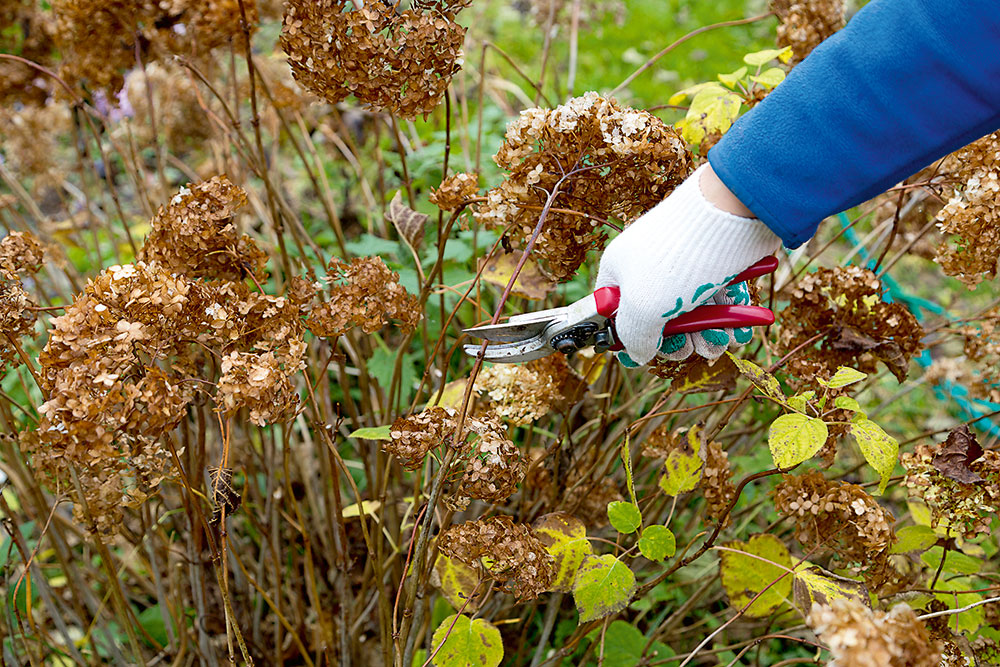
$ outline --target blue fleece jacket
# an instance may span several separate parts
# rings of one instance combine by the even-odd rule
[[[815,49],[765,100],[738,120],[708,156],[714,170],[736,196],[792,248],[808,240],[824,218],[873,197],[941,157],[1000,127],[1000,2],[996,0],[873,0],[855,15],[844,28]]]

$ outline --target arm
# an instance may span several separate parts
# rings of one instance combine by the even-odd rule
[[[1000,7],[995,0],[873,0],[842,29],[812,52],[762,103],[738,120],[708,156],[714,171],[732,193],[791,247],[810,239],[822,219],[874,196],[946,154],[1000,127]]]

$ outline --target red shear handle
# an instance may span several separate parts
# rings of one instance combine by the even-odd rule
[[[774,313],[767,308],[756,306],[734,305],[713,305],[700,306],[669,321],[664,327],[663,336],[696,332],[708,329],[723,328],[737,328],[755,326],[767,326],[774,323]],[[610,319],[612,328],[620,299],[620,291],[618,287],[612,286],[598,289],[594,293],[597,310],[599,314]],[[753,265],[730,281],[728,285],[737,284],[773,272],[779,263],[775,256],[768,256]],[[617,343],[610,349],[615,350],[622,349],[621,343]]]

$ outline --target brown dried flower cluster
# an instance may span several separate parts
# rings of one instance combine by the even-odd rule
[[[43,248],[41,243],[33,234],[22,232],[11,232],[0,241],[0,370],[4,370],[7,364],[21,363],[14,341],[32,334],[36,320],[35,302],[26,291],[21,282],[21,277],[35,274],[40,270],[43,258]]]
[[[408,417],[401,417],[395,420],[390,429],[390,438],[383,446],[384,451],[395,458],[406,470],[415,470],[419,468],[430,451],[443,444],[450,443],[457,429],[457,424],[448,411],[440,407],[433,407]]]
[[[129,123],[129,128],[138,142],[149,143],[161,138],[170,151],[177,154],[196,148],[212,135],[212,129],[208,113],[201,107],[209,100],[200,95],[192,76],[188,70],[173,62],[152,62],[143,69],[133,69],[126,77],[124,90],[134,115]]]
[[[5,0],[0,6],[0,53],[13,54],[42,65],[50,65],[55,49],[53,42],[55,31],[55,22],[52,12],[45,10],[40,0]],[[36,69],[15,61],[2,59],[0,63],[0,107],[8,108],[15,102],[40,106],[46,101],[51,89],[51,80]]]
[[[806,621],[832,653],[834,659],[827,663],[829,667],[938,667],[941,657],[940,645],[930,637],[927,627],[917,618],[913,610],[905,604],[899,604],[887,612],[873,611],[857,600],[849,598],[835,598],[827,605],[814,605]]]
[[[457,492],[458,496],[495,502],[503,500],[515,493],[526,472],[526,462],[519,449],[507,436],[507,430],[499,419],[495,415],[467,420],[472,431],[479,435],[469,445],[465,454],[465,470]]]
[[[830,550],[846,561],[861,563],[865,566],[882,562],[895,539],[892,514],[883,508],[860,486],[843,482],[826,480],[820,472],[816,471],[804,475],[786,476],[774,491],[774,501],[776,510],[794,523],[796,538],[806,550],[819,552]]]
[[[780,21],[777,30],[777,39],[779,47],[791,46],[793,51],[793,61],[798,62],[805,58],[815,47],[845,25],[845,0],[771,0],[770,5]]]
[[[945,445],[918,445],[913,452],[901,454],[901,462],[907,472],[904,482],[911,495],[923,500],[930,510],[932,525],[947,525],[953,533],[972,539],[979,535],[989,533],[991,522],[1000,506],[1000,451],[984,450],[977,458],[968,453],[949,456],[949,446]],[[948,458],[958,459],[949,464]]]
[[[705,516],[710,520],[717,522],[719,518],[725,516],[726,526],[730,520],[729,515],[725,513],[735,495],[736,489],[732,481],[733,474],[729,463],[728,454],[717,441],[709,441],[705,448],[706,457],[703,464],[702,477],[699,484],[706,501],[706,507]]]
[[[22,178],[34,177],[33,188],[55,186],[62,180],[64,173],[64,162],[60,160],[60,139],[64,139],[70,127],[70,111],[64,104],[54,102],[42,107],[29,106],[17,111],[11,108],[0,108],[0,127],[4,128],[0,135],[0,143],[5,161]]]
[[[18,280],[22,274],[34,274],[41,270],[44,256],[44,248],[41,241],[31,233],[14,231],[7,234],[0,242],[0,278],[7,280]]]
[[[354,327],[361,327],[365,333],[374,333],[394,319],[402,331],[408,333],[414,330],[422,315],[417,298],[409,294],[399,282],[399,275],[389,269],[379,257],[354,258],[350,264],[334,256],[329,263],[327,281],[331,282],[330,299],[313,308],[306,325],[315,335],[327,337],[340,335]]]
[[[872,271],[854,266],[832,268],[823,268],[802,278],[792,289],[791,301],[778,318],[781,323],[779,341],[786,352],[796,349],[820,333],[826,333],[817,347],[809,345],[790,360],[789,371],[800,378],[829,378],[840,366],[849,366],[867,373],[875,372],[877,362],[882,361],[901,382],[907,375],[910,360],[922,349],[923,330],[911,312],[903,304],[883,302],[881,284]]]
[[[508,516],[495,516],[486,519],[466,522],[452,527],[442,533],[437,540],[441,552],[470,566],[480,569],[483,575],[493,579],[521,601],[533,599],[550,588],[554,576],[553,559],[528,525],[515,523]]]
[[[171,54],[199,56],[242,37],[239,3],[235,0],[172,0],[165,2],[150,0],[53,0],[53,8],[57,23],[56,41],[62,56],[60,76],[72,84],[85,84],[87,89],[112,95],[122,87],[124,72],[136,66],[137,40],[143,60],[147,63]],[[256,25],[256,6],[254,0],[244,0],[249,25]]]
[[[463,202],[475,197],[478,191],[478,173],[458,173],[444,179],[437,189],[432,189],[428,197],[429,201],[445,211],[451,211],[457,209]]]
[[[360,7],[343,0],[288,0],[281,35],[281,46],[288,55],[293,76],[307,89],[334,105],[350,95],[378,110],[387,110],[406,118],[428,114],[437,106],[462,62],[462,49],[466,28],[455,22],[455,15],[469,4],[470,0],[431,0],[416,3],[402,12],[393,3],[373,2]]]
[[[533,108],[522,111],[519,118],[508,125],[503,145],[493,159],[498,166],[510,173],[500,185],[487,192],[487,201],[476,210],[476,219],[490,229],[503,230],[512,225],[507,234],[518,246],[526,245],[535,228],[547,196],[565,174],[572,174],[560,185],[555,207],[572,210],[586,215],[550,211],[533,252],[552,279],[568,280],[584,261],[589,250],[603,246],[606,236],[599,225],[609,218],[630,222],[665,198],[692,170],[692,157],[686,145],[675,130],[648,112],[628,108],[590,92],[554,109]]]
[[[484,370],[478,375],[474,387],[476,391],[487,395],[490,409],[515,425],[524,425],[536,421],[552,411],[563,408],[571,401],[578,400],[585,388],[585,382],[569,365],[563,355],[551,355],[522,365],[498,364]]]
[[[258,280],[264,279],[267,257],[247,235],[236,236],[235,212],[246,203],[246,193],[224,176],[216,176],[209,180],[184,188],[174,196],[166,207],[161,207],[151,222],[152,230],[138,256],[138,260],[157,264],[167,270],[190,277],[236,281],[252,276]]]
[[[964,352],[968,363],[961,363],[956,359],[946,359],[936,360],[934,371],[939,375],[964,384],[973,396],[1000,403],[1000,309],[994,308],[987,311],[978,319],[976,327],[961,327],[960,332],[964,339]]]
[[[939,227],[944,234],[954,236],[938,247],[936,259],[945,272],[973,288],[986,277],[993,278],[997,273],[997,263],[1000,256],[1000,133],[992,133],[957,151],[951,164],[958,165],[954,176],[962,185],[938,214]]]
[[[462,437],[455,439],[458,423],[455,410],[433,407],[415,415],[396,419],[390,430],[390,438],[383,446],[384,451],[397,459],[404,468],[411,470],[419,468],[429,451],[443,445],[459,448],[461,455],[456,464],[463,472],[453,502],[458,506],[466,505],[470,497],[494,502],[508,498],[516,491],[526,472],[526,462],[520,451],[508,437],[506,428],[496,415],[469,416],[465,420]]]
[[[276,297],[249,290],[245,282],[232,282],[217,276],[237,279],[245,257],[264,258],[249,238],[237,241],[232,224],[233,209],[246,195],[222,177],[187,188],[155,216],[151,236],[138,255],[149,260],[109,267],[92,280],[60,317],[52,319],[48,343],[39,358],[41,387],[47,400],[40,409],[43,417],[37,430],[23,436],[34,466],[70,489],[71,470],[78,473],[88,509],[99,531],[114,530],[124,498],[139,503],[163,479],[169,459],[157,440],[179,423],[200,385],[190,380],[204,377],[205,351],[216,353],[221,369],[215,399],[220,412],[227,414],[247,408],[252,422],[262,425],[291,418],[299,400],[290,378],[303,366],[305,348],[299,296],[312,297],[309,291]],[[196,280],[209,274],[213,280]]]

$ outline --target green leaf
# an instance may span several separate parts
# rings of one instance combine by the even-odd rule
[[[695,425],[689,429],[683,445],[672,450],[667,457],[664,465],[665,471],[659,482],[659,486],[667,495],[674,496],[694,489],[701,478],[703,461],[700,455],[701,447],[701,425]]]
[[[784,63],[788,62],[793,52],[789,46],[782,49],[769,49],[747,54],[744,56],[743,61],[748,65],[757,67],[762,66],[773,60],[777,59]]]
[[[974,574],[979,572],[983,564],[982,560],[953,550],[948,550],[942,572],[947,574],[966,575]],[[943,547],[933,547],[921,555],[921,559],[934,571],[940,566]]]
[[[634,594],[637,587],[634,573],[626,566],[610,554],[602,556],[587,556],[580,565],[573,587],[574,600],[582,623],[601,618],[624,609]]]
[[[786,75],[784,70],[780,68],[774,67],[763,71],[760,75],[754,76],[750,76],[750,79],[767,89],[772,89],[783,81]]]
[[[639,549],[643,556],[650,560],[659,562],[674,555],[676,551],[676,540],[674,534],[666,526],[658,525],[652,525],[644,529],[638,542]]]
[[[348,437],[352,438],[372,440],[391,440],[390,432],[391,428],[389,424],[384,426],[360,428],[350,433]]]
[[[630,534],[638,530],[642,523],[641,513],[636,505],[630,502],[620,501],[611,501],[607,507],[607,514],[611,524],[619,533]]]
[[[791,567],[791,560],[788,550],[778,538],[768,534],[759,534],[751,537],[748,542],[734,541],[725,546],[737,551],[722,551],[720,569],[722,582],[732,606],[738,609],[746,607],[757,594],[763,592],[746,611],[746,615],[753,617],[767,616],[782,605],[791,592],[792,576],[785,576],[779,580]]]
[[[503,659],[503,643],[498,629],[490,623],[482,619],[473,620],[463,614],[448,616],[436,629],[432,638],[432,652],[437,651],[432,664],[439,667],[497,667]]]
[[[741,374],[751,381],[758,389],[766,395],[782,403],[786,401],[777,379],[767,371],[750,361],[736,357],[731,353],[727,352]]]
[[[439,588],[441,592],[453,608],[474,611],[478,606],[480,600],[470,599],[480,581],[479,571],[464,563],[439,552],[435,561],[432,576],[432,583]]]
[[[398,242],[381,238],[370,234],[363,233],[357,239],[346,242],[347,249],[352,255],[361,256],[379,256],[394,255],[399,253],[400,247]]]
[[[729,74],[719,74],[718,79],[724,84],[730,88],[733,88],[740,80],[746,76],[748,71],[746,66],[743,66]]]
[[[648,663],[673,656],[674,652],[660,642],[654,642],[644,654],[644,650],[648,641],[634,625],[622,620],[615,620],[607,627],[604,636],[603,667],[635,667],[643,663],[643,658]],[[600,628],[596,628],[589,636],[595,641],[600,641]],[[595,656],[599,649],[595,648]]]
[[[796,570],[793,586],[793,596],[798,607],[804,614],[808,614],[814,604],[829,605],[833,600],[839,598],[857,600],[870,607],[869,593],[865,583],[837,575],[815,566],[806,568]]]
[[[857,400],[853,398],[845,396],[839,396],[835,398],[834,404],[836,408],[844,409],[865,415],[865,414]]]
[[[860,381],[866,378],[867,374],[861,372],[849,367],[839,367],[835,374],[829,380],[825,381],[817,378],[817,380],[820,384],[829,388],[840,388]]]
[[[677,125],[682,129],[682,136],[691,143],[700,143],[707,133],[716,132],[725,133],[739,114],[743,101],[741,97],[718,84],[713,82],[701,89],[692,100],[684,120]]]
[[[946,617],[948,627],[957,633],[975,633],[985,621],[985,609],[983,605]],[[935,597],[949,609],[956,609],[968,606],[982,601],[983,595],[976,593],[948,593],[935,593]],[[968,580],[958,579],[946,580],[942,577],[936,583],[935,588],[950,591],[970,590]],[[933,573],[928,580],[933,579]]]
[[[160,605],[156,604],[143,610],[136,617],[139,623],[152,640],[159,645],[157,648],[162,648],[168,645],[169,639],[167,627],[162,614]],[[147,645],[151,644],[144,634],[139,637]],[[173,629],[176,631],[176,624]]]
[[[769,431],[768,442],[775,465],[780,468],[789,468],[811,458],[826,442],[828,435],[828,427],[822,420],[795,413],[780,416],[772,422]]]
[[[587,539],[585,525],[579,520],[566,512],[556,512],[540,516],[532,526],[533,531],[554,558],[555,576],[550,590],[568,592],[572,590],[577,571],[584,558],[593,553],[592,546]]]
[[[788,398],[787,401],[787,405],[795,411],[804,413],[807,407],[808,401],[812,400],[815,396],[815,392],[810,390],[802,392]]]
[[[934,530],[927,526],[918,525],[904,527],[896,531],[897,542],[890,549],[890,554],[897,554],[924,551],[935,545],[938,541],[938,537]]]
[[[855,438],[865,458],[872,467],[879,473],[881,478],[877,495],[882,495],[898,459],[899,447],[898,441],[890,436],[876,423],[858,414],[850,425],[850,432]]]

